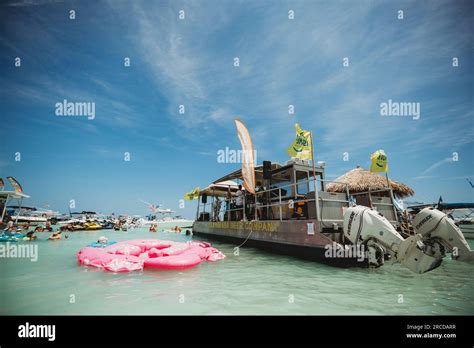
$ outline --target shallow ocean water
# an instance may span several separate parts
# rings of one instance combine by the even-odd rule
[[[155,315],[212,314],[323,315],[429,315],[474,314],[474,264],[452,261],[447,257],[440,268],[426,274],[417,275],[397,264],[389,264],[377,269],[342,269],[291,257],[272,254],[253,248],[241,248],[238,256],[234,255],[234,244],[210,242],[228,256],[225,260],[212,263],[205,262],[190,270],[180,271],[145,270],[141,272],[115,274],[78,265],[75,256],[79,250],[103,235],[114,241],[141,238],[151,238],[184,241],[194,238],[167,232],[149,233],[147,229],[134,229],[127,232],[116,232],[112,230],[70,233],[68,240],[46,241],[50,233],[37,234],[39,239],[34,242],[18,242],[38,245],[38,260],[32,263],[29,259],[11,258],[0,258],[0,314],[13,315],[94,314],[151,314]]]

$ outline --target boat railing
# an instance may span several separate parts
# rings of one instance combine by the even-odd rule
[[[398,215],[397,209],[394,203],[395,199],[394,197],[392,188],[389,187],[381,189],[375,190],[370,190],[362,192],[352,193],[352,195],[356,200],[356,202],[366,205],[378,211],[389,220],[392,224],[398,225],[400,222]],[[364,198],[366,198],[366,202],[362,202]]]
[[[338,209],[341,207],[347,207],[351,204],[348,186],[347,183],[318,178],[309,178],[277,187],[271,187],[267,189],[257,191],[255,195],[244,194],[242,197],[242,205],[237,206],[235,196],[221,200],[211,195],[212,201],[200,204],[197,214],[197,219],[199,219],[200,213],[204,213],[203,220],[217,221],[254,220],[271,220],[308,219],[312,218],[325,223],[337,223],[342,224],[343,209]],[[339,217],[324,219],[322,215],[322,206],[327,203],[329,205],[337,205]],[[324,184],[329,182],[336,183],[344,185],[346,189],[344,193],[335,193],[324,191]],[[298,194],[298,186],[306,185],[308,191],[304,194]],[[301,214],[295,213],[296,208],[301,206]],[[318,181],[321,186],[321,190],[318,190]],[[331,198],[333,194],[337,198]],[[209,214],[208,218],[205,214]]]

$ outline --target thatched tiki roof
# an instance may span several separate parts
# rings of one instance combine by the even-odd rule
[[[349,192],[354,193],[385,189],[387,188],[387,181],[386,177],[371,172],[360,167],[357,167],[334,180],[335,181],[326,186],[326,191],[331,192],[345,192],[346,189],[344,183],[348,184]],[[389,181],[395,197],[402,198],[414,195],[414,190],[402,183],[391,180]]]

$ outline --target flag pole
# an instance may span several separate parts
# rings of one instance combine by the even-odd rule
[[[313,140],[313,136],[312,131],[310,131],[311,145],[311,154],[312,164],[313,174],[314,178],[316,178],[315,171],[315,166],[314,155]],[[316,189],[316,184],[315,186],[315,191]]]
[[[319,209],[317,187],[316,175],[315,168],[314,149],[313,140],[313,135],[312,131],[310,131],[311,145],[311,155],[313,174],[314,191],[315,193],[314,197],[315,199],[315,214],[316,220],[319,220],[319,213],[318,215]],[[323,181],[322,184],[323,186]]]

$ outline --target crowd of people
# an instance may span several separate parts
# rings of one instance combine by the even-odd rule
[[[21,233],[25,235],[24,240],[32,241],[37,239],[35,233],[54,232],[49,236],[48,240],[60,240],[62,237],[63,227],[56,231],[54,231],[50,221],[47,221],[43,227],[43,225],[34,227],[35,226],[31,226],[29,222],[24,223],[16,226],[12,217],[7,218],[8,221],[3,231],[3,235],[7,236],[16,234]],[[65,235],[66,240],[69,235]]]

